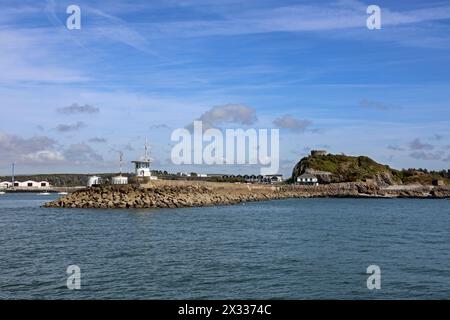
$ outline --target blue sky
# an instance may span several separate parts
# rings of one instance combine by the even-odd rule
[[[254,168],[176,167],[170,161],[170,133],[177,128],[182,128],[212,109],[235,105],[255,113],[257,120],[252,122],[216,123],[220,127],[281,128],[281,173],[289,175],[294,164],[312,148],[326,149],[334,153],[369,156],[394,168],[415,167],[446,169],[450,167],[450,1],[281,1],[277,0],[221,1],[188,0],[180,1],[0,1],[0,174],[9,174],[11,162],[16,162],[19,173],[73,172],[101,172],[117,170],[117,150],[123,150],[127,162],[140,156],[144,139],[148,136],[155,168],[176,171],[193,170],[203,172],[232,171],[246,172]],[[71,3],[81,7],[81,30],[69,30],[65,27],[66,9]],[[366,8],[371,3],[381,7],[382,30],[368,30]],[[279,119],[288,119],[300,127],[294,128]]]

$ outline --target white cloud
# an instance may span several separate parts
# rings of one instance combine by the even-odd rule
[[[103,157],[88,145],[83,143],[76,143],[78,144],[73,144],[68,147],[64,152],[64,157],[69,161],[75,164],[87,163],[96,162],[103,162]]]
[[[426,143],[422,143],[420,139],[417,138],[415,139],[409,143],[409,146],[411,150],[430,150],[434,149],[434,146],[430,144]]]
[[[57,131],[62,132],[77,131],[87,126],[86,125],[84,122],[78,121],[80,122],[78,122],[74,124],[59,124],[56,128]]]
[[[90,137],[89,142],[96,143],[106,143],[107,141],[107,139],[106,138],[94,137],[92,138],[91,139]]]
[[[43,163],[48,165],[50,161],[51,162],[55,162],[64,161],[65,159],[64,155],[61,152],[57,151],[46,150],[42,150],[34,153],[25,154],[22,158],[22,160],[26,163],[30,162],[33,163]]]
[[[70,105],[65,107],[59,108],[56,110],[60,113],[67,114],[83,114],[81,113],[90,114],[97,113],[100,111],[99,108],[93,106],[88,104],[82,105],[76,104],[78,103],[74,103]]]
[[[368,16],[366,12],[367,4],[360,1],[331,1],[326,3],[303,4],[257,9],[241,10],[241,6],[232,6],[223,11],[222,15],[215,19],[193,20],[158,23],[148,23],[143,26],[154,38],[169,37],[196,37],[218,35],[232,35],[277,32],[303,32],[352,29],[359,29],[367,32],[366,21]],[[436,5],[429,8],[416,9],[405,11],[397,11],[382,5],[382,27],[389,27],[406,26],[426,22],[438,21],[450,18],[450,5]]]
[[[4,164],[8,164],[11,162],[18,162],[24,164],[49,164],[49,162],[57,162],[65,160],[63,156],[59,151],[55,150],[57,146],[57,141],[51,138],[44,136],[35,136],[28,138],[0,132],[0,155],[1,153],[0,163]]]
[[[387,111],[393,107],[383,102],[364,99],[359,102],[359,106],[362,108],[371,109],[382,111]]]
[[[250,107],[244,105],[238,104],[227,104],[225,105],[215,106],[210,109],[202,114],[197,120],[202,121],[204,128],[212,127],[223,124],[236,124],[249,125],[254,124],[257,120],[256,110]],[[189,127],[192,125],[190,123]]]
[[[81,37],[77,39],[80,45],[87,42],[102,40],[103,41],[108,40],[122,43],[144,52],[153,54],[153,52],[150,48],[148,39],[132,28],[131,24],[98,8],[103,8],[103,6],[94,7],[86,3],[81,4],[82,12],[82,30],[88,31],[87,33],[81,34]],[[57,29],[65,26],[65,21],[61,21],[58,17],[57,10],[64,10],[63,5],[57,3],[53,0],[48,0],[45,9],[47,16],[50,21]],[[89,20],[89,26],[83,26],[84,18]],[[114,4],[108,4],[107,9],[114,6]]]
[[[2,48],[2,52],[0,56],[0,82],[4,82],[10,85],[16,82],[62,83],[82,82],[90,79],[79,70],[69,66],[71,64],[57,63],[58,51],[64,48],[64,39],[60,39],[60,46],[56,51],[53,45],[55,45],[53,37],[46,34],[51,30],[21,29],[13,29],[4,28],[0,30],[0,48]]]
[[[31,153],[43,150],[54,147],[57,142],[53,139],[49,137],[45,136],[36,136],[29,138],[25,138],[15,135],[0,132],[0,153],[3,158],[10,156],[18,155],[32,152]]]
[[[430,152],[418,151],[410,154],[411,157],[415,159],[422,160],[439,160],[442,158],[443,154],[442,152]]]
[[[307,120],[305,120],[297,119],[290,115],[283,115],[282,117],[276,118],[273,122],[274,125],[278,128],[283,129],[287,129],[294,132],[298,132],[300,133],[305,131],[312,123],[311,121]]]

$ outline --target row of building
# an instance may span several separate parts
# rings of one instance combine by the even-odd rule
[[[237,174],[239,175],[229,174],[206,174],[203,176],[208,177],[227,179],[234,179],[232,178],[242,179],[246,182],[251,183],[279,183],[283,182],[283,178],[281,174],[265,175],[243,175]]]
[[[248,183],[265,183],[270,184],[279,183],[283,182],[283,178],[281,174],[271,175],[239,175],[217,174],[197,174],[193,175],[190,173],[177,173],[178,176],[187,177],[194,177],[199,179],[206,178],[220,178],[225,180],[234,178],[238,179],[242,179]],[[119,176],[112,177],[112,179],[107,181],[98,176],[93,176],[89,177],[87,184],[88,187],[105,183],[110,183],[116,185],[128,184],[128,178],[121,175]],[[137,175],[135,176],[142,177],[149,177],[150,180],[157,179],[157,177],[153,175],[149,176]]]
[[[28,180],[22,182],[18,181],[14,181],[14,183],[9,181],[6,181],[0,182],[0,189],[6,189],[14,187],[17,188],[32,188],[36,189],[43,188],[48,188],[52,185],[47,181],[38,181]]]
[[[195,174],[196,177],[202,178],[215,177],[225,179],[235,178],[242,179],[246,182],[251,183],[271,183],[269,184],[279,183],[283,182],[283,177],[281,174],[265,175],[244,175],[222,174]],[[305,173],[297,177],[296,182],[297,184],[308,185],[318,185],[319,183],[317,176],[310,174]],[[185,173],[178,173],[178,175],[190,177],[193,174]]]

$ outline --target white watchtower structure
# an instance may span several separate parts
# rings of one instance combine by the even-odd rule
[[[156,179],[156,175],[155,177],[152,176],[150,168],[150,164],[152,163],[152,159],[148,156],[148,148],[147,139],[146,139],[144,147],[145,147],[145,151],[144,156],[141,160],[136,160],[131,162],[135,165],[135,175],[139,177],[149,177],[151,180]]]

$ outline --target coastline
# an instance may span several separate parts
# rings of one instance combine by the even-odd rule
[[[176,181],[158,180],[141,186],[133,185],[111,185],[99,186],[78,190],[51,202],[45,203],[43,207],[62,208],[170,208],[195,207],[236,204],[246,202],[295,198],[322,198],[326,197],[341,198],[402,198],[435,199],[450,198],[450,187],[446,186],[442,187],[414,185],[380,187],[375,184],[358,182],[346,183],[339,183],[315,186],[283,185],[240,184],[192,181]]]

